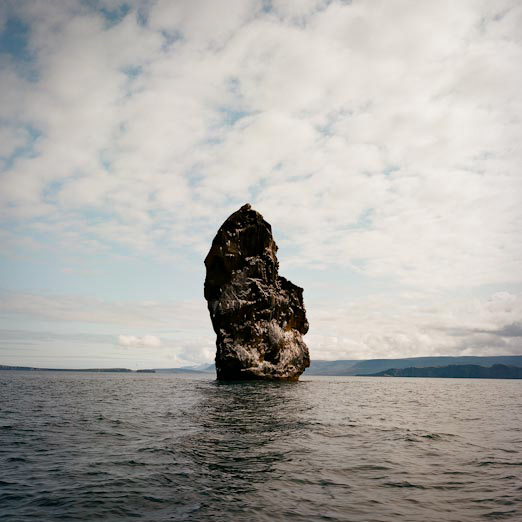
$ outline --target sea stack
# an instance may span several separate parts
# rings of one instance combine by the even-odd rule
[[[218,380],[283,380],[296,381],[310,363],[308,348],[301,337],[308,332],[308,323],[303,302],[303,290],[278,274],[277,246],[273,239],[270,224],[263,219],[262,215],[246,204],[228,218],[218,230],[205,261],[206,275],[204,290],[213,327],[217,337],[216,370]]]

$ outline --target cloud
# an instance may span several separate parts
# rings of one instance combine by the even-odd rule
[[[477,355],[518,354],[522,352],[522,343],[518,329],[522,316],[522,295],[500,292],[484,298],[446,300],[436,296],[424,295],[424,304],[419,304],[418,296],[382,295],[355,300],[343,308],[327,303],[309,305],[310,332],[306,340],[315,359],[349,359],[388,358],[439,355]]]
[[[8,292],[0,293],[0,311],[3,317],[35,320],[35,319],[58,323],[74,323],[108,325],[125,325],[132,324],[140,328],[155,327],[159,329],[171,331],[207,331],[211,329],[204,300],[194,301],[164,302],[154,301],[115,301],[76,296],[44,295]]]
[[[0,341],[5,343],[36,344],[40,342],[54,342],[58,341],[73,342],[88,343],[97,344],[109,342],[113,340],[113,336],[105,334],[87,333],[77,332],[73,333],[69,333],[46,331],[18,330],[4,329],[0,329]]]
[[[499,328],[490,330],[486,329],[464,330],[460,330],[458,329],[453,332],[456,335],[468,335],[471,333],[482,334],[491,338],[495,337],[502,337],[511,338],[522,337],[522,322],[514,322],[512,323],[503,325]]]
[[[159,259],[170,259],[181,274],[205,255],[216,229],[230,213],[248,200],[272,224],[283,270],[304,276],[295,282],[309,289],[323,276],[330,287],[344,286],[347,298],[307,301],[312,328],[308,339],[315,357],[335,358],[518,349],[520,314],[503,309],[521,282],[522,241],[519,230],[522,219],[521,147],[522,75],[521,4],[513,0],[444,2],[281,1],[173,2],[168,1],[78,2],[4,2],[0,7],[0,39],[13,43],[0,54],[0,214],[5,258],[34,259],[44,250],[74,269],[74,258],[89,258],[93,264],[141,255],[153,272]],[[115,282],[106,278],[97,288],[99,297],[44,294],[37,285],[9,283],[0,300],[0,309],[8,320],[93,325],[116,336],[133,324],[136,339],[154,330],[169,347],[176,329],[177,350],[193,350],[208,359],[207,341],[213,339],[205,307],[199,298],[179,299],[174,288],[171,302],[126,301],[103,297]],[[480,298],[493,289],[510,290],[502,297]],[[381,289],[393,286],[394,296]]]
[[[26,144],[29,138],[29,134],[27,130],[22,127],[9,128],[8,126],[2,126],[0,129],[0,158],[5,158],[9,157]]]
[[[161,340],[157,337],[153,335],[147,335],[140,337],[129,335],[118,335],[118,345],[126,347],[149,347],[156,348],[161,346],[162,344]]]
[[[197,365],[203,363],[209,364],[213,360],[215,352],[214,339],[193,333],[189,335],[181,333],[176,336],[170,334],[161,337],[149,334],[137,335],[114,335],[105,330],[88,333],[89,325],[83,324],[83,331],[68,332],[47,330],[7,329],[0,329],[0,354],[2,358],[2,364],[23,365],[27,366],[76,368],[89,367],[125,366],[130,368],[141,367],[175,367]]]
[[[271,220],[280,235],[294,247],[288,261],[313,266],[358,264],[360,270],[373,277],[389,276],[409,285],[442,288],[521,281],[518,264],[522,251],[516,224],[520,222],[520,122],[511,116],[520,108],[520,75],[514,66],[522,57],[517,21],[521,7],[515,2],[464,2],[453,4],[334,2],[272,3],[272,9],[262,9],[262,3],[229,1],[226,9],[209,2],[130,4],[127,14],[114,3],[114,19],[81,3],[11,4],[6,16],[18,17],[29,27],[27,45],[38,73],[36,81],[23,78],[11,62],[5,62],[1,91],[11,96],[1,116],[10,126],[4,142],[7,154],[23,141],[19,125],[32,125],[40,134],[36,153],[16,159],[0,179],[4,218],[21,222],[37,217],[50,222],[57,240],[68,234],[141,252],[189,248],[201,254],[217,224],[238,205],[249,199]]]
[[[441,296],[425,294],[422,300],[415,294],[384,294],[352,299],[343,305],[336,302],[306,301],[311,331],[304,337],[314,359],[358,359],[440,355],[470,355],[515,354],[522,352],[522,337],[519,332],[522,321],[522,294],[499,292],[483,298],[462,298],[449,301]],[[114,338],[118,347],[145,347],[155,354],[156,359],[165,366],[164,356],[174,357],[181,366],[212,361],[215,353],[215,336],[211,329],[209,317],[203,303],[186,303],[96,301],[72,297],[12,295],[0,301],[3,321],[10,325],[18,317],[24,325],[35,323],[49,325],[48,329],[31,332],[6,330],[0,331],[0,339],[5,345],[70,343],[114,345]],[[133,325],[135,334],[110,333]],[[59,326],[66,332],[58,333],[49,328]],[[157,335],[148,333],[153,327]]]
[[[512,323],[504,326],[500,329],[494,332],[497,335],[504,337],[522,337],[522,322]]]

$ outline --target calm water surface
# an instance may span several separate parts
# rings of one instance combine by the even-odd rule
[[[0,521],[117,521],[121,520],[168,521],[256,521],[287,520],[310,521],[439,521],[522,520],[522,381],[421,379],[390,379],[347,377],[304,377],[300,383],[262,383],[220,384],[207,378],[154,374],[109,374],[0,372]]]

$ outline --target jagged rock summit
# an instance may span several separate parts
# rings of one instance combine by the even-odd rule
[[[216,367],[218,380],[245,380],[256,379],[296,381],[310,363],[308,348],[301,337],[309,330],[303,300],[303,290],[278,274],[277,246],[273,239],[271,227],[259,213],[246,204],[228,218],[218,230],[205,261],[206,273],[204,292],[217,340]]]

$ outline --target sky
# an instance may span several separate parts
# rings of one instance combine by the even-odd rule
[[[270,223],[279,249],[280,273],[302,287],[311,329],[305,338],[313,359],[358,359],[445,355],[522,354],[522,3],[515,0],[352,0],[128,0],[2,0],[0,8],[0,364],[68,368],[104,367],[153,368],[197,365],[214,361],[215,339],[203,296],[204,258],[221,223],[247,201]]]

